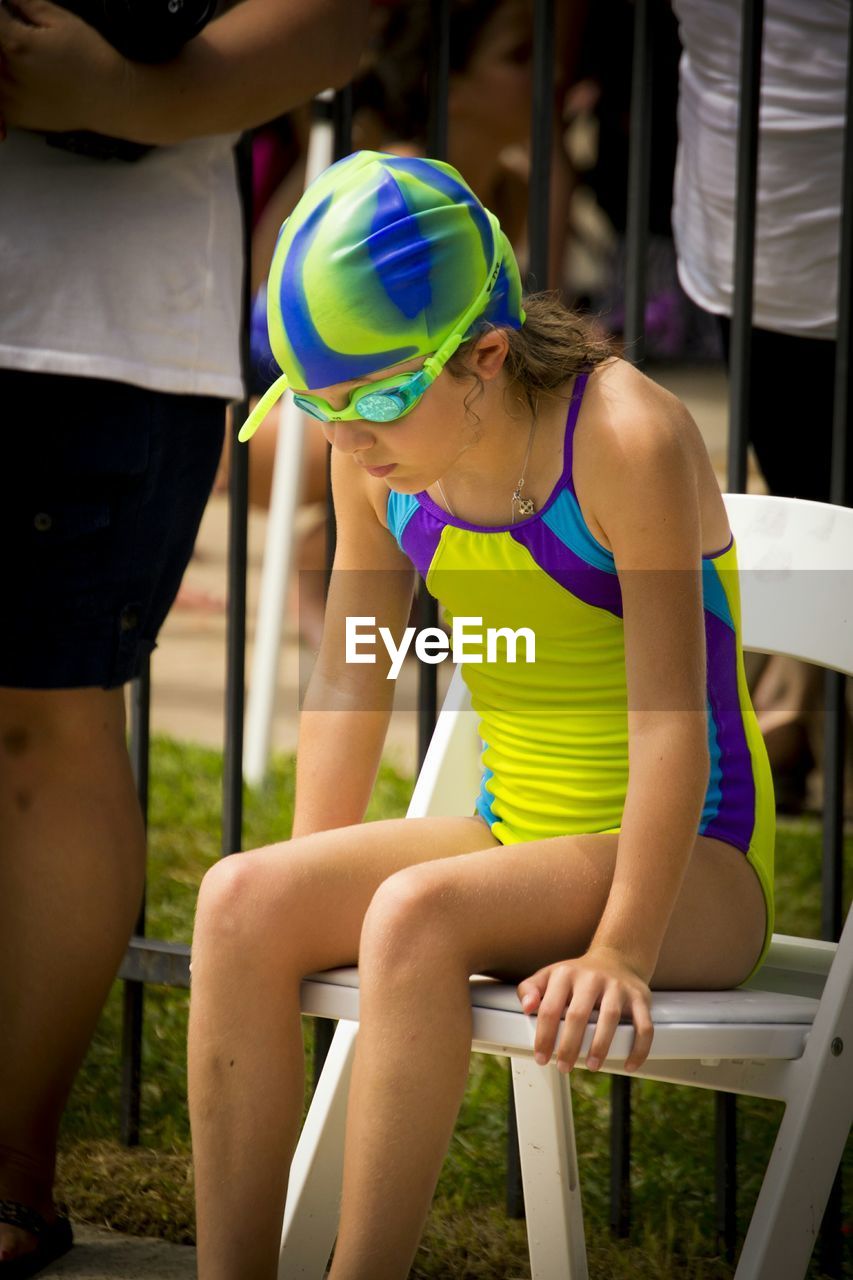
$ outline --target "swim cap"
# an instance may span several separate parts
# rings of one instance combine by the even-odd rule
[[[438,161],[361,150],[332,165],[311,183],[281,230],[269,274],[267,300],[269,337],[273,354],[291,385],[299,390],[324,387],[370,374],[401,361],[435,352],[473,302],[496,267],[498,275],[481,317],[468,327],[467,338],[486,323],[517,328],[523,323],[520,274],[508,240],[452,165]]]

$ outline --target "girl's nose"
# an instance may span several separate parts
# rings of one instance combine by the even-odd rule
[[[324,425],[324,434],[331,445],[342,452],[351,454],[371,447],[375,439],[373,434],[363,423],[346,421],[328,423]]]

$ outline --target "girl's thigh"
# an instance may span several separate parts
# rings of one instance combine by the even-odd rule
[[[436,948],[442,944],[458,953],[461,967],[516,982],[544,965],[579,956],[588,948],[607,901],[615,867],[618,836],[612,833],[558,838],[472,852],[457,859],[445,859],[405,870],[393,883],[412,924],[421,916],[427,930],[434,928]],[[652,985],[659,988],[723,988],[736,985],[748,976],[762,948],[765,926],[765,904],[757,877],[740,851],[720,841],[698,836],[663,942]]]
[[[234,934],[259,947],[273,968],[277,958],[305,973],[357,963],[361,928],[367,909],[378,887],[398,871],[434,859],[452,860],[456,856],[500,846],[479,817],[438,817],[415,819],[391,819],[328,830],[222,859],[208,872],[200,894],[196,928],[196,941],[212,930]]]

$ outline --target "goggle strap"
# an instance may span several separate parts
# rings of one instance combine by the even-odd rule
[[[287,376],[282,374],[264,393],[238,432],[238,440],[243,443],[250,439],[268,413],[281,397],[289,385]]]

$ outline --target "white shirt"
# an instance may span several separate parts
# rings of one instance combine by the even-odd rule
[[[242,236],[232,137],[211,137],[153,150],[136,163],[89,159],[48,146],[42,135],[12,129],[0,149],[0,367],[111,379],[164,391],[238,398],[242,391],[239,355]]]
[[[813,337],[833,338],[836,323],[846,56],[850,0],[766,0],[762,66],[753,324],[761,328]],[[675,178],[673,224],[681,283],[690,297],[710,313],[732,314],[739,55],[742,0],[673,0],[684,48],[680,67],[679,144]]]

